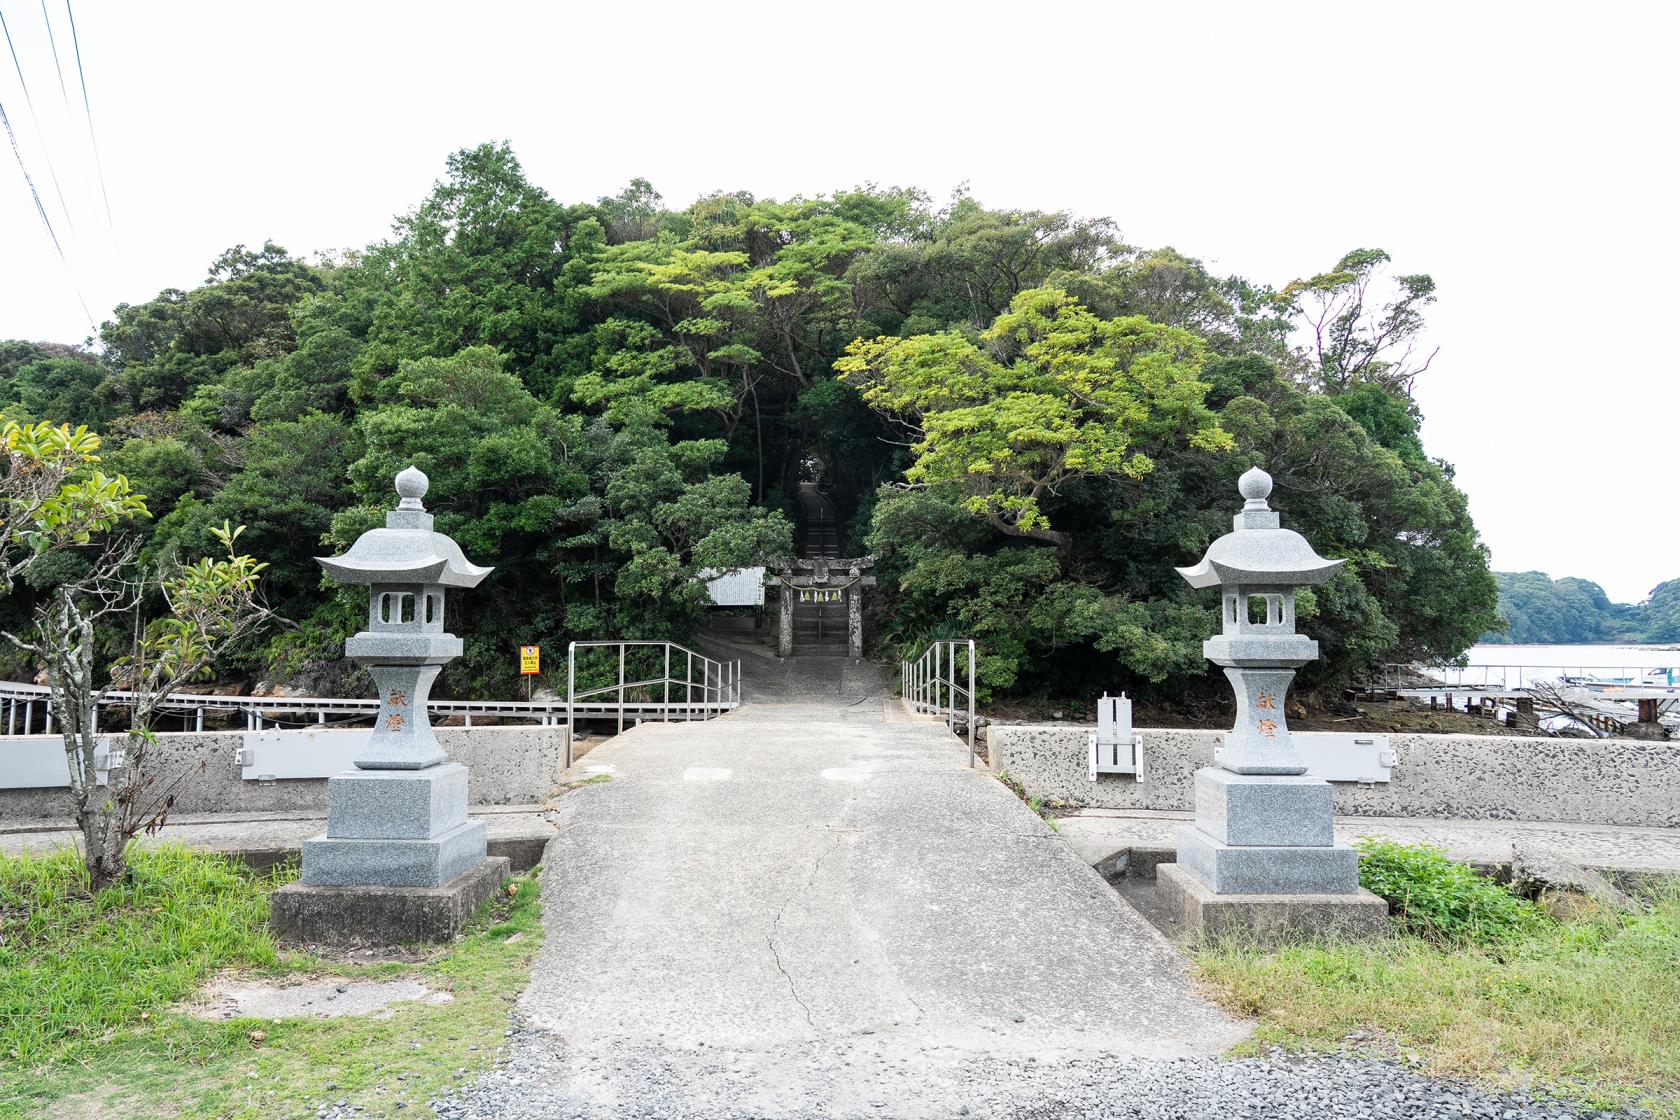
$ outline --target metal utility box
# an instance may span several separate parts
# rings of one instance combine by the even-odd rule
[[[0,789],[65,788],[70,787],[70,772],[62,735],[6,737],[0,740]],[[96,741],[94,758],[97,784],[107,784],[110,764],[110,743],[108,738],[102,737]]]
[[[372,735],[370,728],[338,731],[297,730],[249,732],[244,735],[238,757],[242,780],[306,779],[325,778],[353,769],[355,757],[367,747]]]
[[[1119,697],[1110,697],[1106,693],[1097,701],[1098,729],[1088,738],[1088,779],[1095,782],[1099,774],[1118,774],[1135,775],[1139,781],[1144,781],[1142,738],[1132,730],[1132,702],[1123,694]]]
[[[1294,732],[1293,737],[1296,751],[1307,765],[1306,775],[1334,782],[1385,783],[1391,781],[1391,769],[1398,764],[1398,759],[1386,736],[1353,733],[1317,732]]]

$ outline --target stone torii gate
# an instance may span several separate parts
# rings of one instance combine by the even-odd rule
[[[780,584],[777,652],[783,658],[793,656],[794,605],[796,600],[827,601],[845,597],[848,609],[848,656],[861,659],[863,652],[863,627],[862,602],[864,589],[875,585],[876,580],[872,573],[875,556],[845,559],[812,558],[788,560],[774,567],[773,571]]]

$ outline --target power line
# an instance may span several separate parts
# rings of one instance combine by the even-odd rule
[[[0,124],[4,127],[19,167],[24,177],[38,214],[44,225],[66,271],[70,275],[71,283],[91,329],[97,333],[93,318],[58,238],[40,198],[33,179],[24,161],[7,113],[0,102]]]
[[[47,9],[46,0],[41,0],[43,18],[46,24],[49,41],[64,105],[68,109],[68,99],[62,70],[56,48],[56,43],[49,14]]]
[[[115,243],[116,237],[102,165],[102,161],[99,150],[91,116],[91,108],[79,46],[79,42],[70,1],[66,0],[66,8],[71,30],[79,78],[84,99],[84,107],[88,124],[90,139],[93,148],[108,224]]]
[[[0,12],[0,31],[3,31],[35,128],[40,145],[49,170],[60,205],[70,230],[74,235],[75,229],[74,224],[63,195],[61,186],[42,131],[38,117],[22,71],[20,62],[2,12]]]

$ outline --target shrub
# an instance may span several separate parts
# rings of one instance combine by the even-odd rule
[[[1462,863],[1451,860],[1443,850],[1427,845],[1410,845],[1363,837],[1355,846],[1363,853],[1359,872],[1361,885],[1389,902],[1395,922],[1403,931],[1447,943],[1494,944],[1533,928],[1545,919],[1537,907]]]

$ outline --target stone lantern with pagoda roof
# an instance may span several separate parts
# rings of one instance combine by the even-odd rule
[[[406,941],[446,939],[509,873],[507,858],[486,858],[487,826],[467,818],[468,775],[465,767],[451,761],[434,734],[427,712],[429,692],[442,667],[463,652],[461,639],[443,631],[446,590],[473,588],[493,569],[468,563],[456,541],[435,531],[433,516],[422,505],[429,484],[425,474],[411,466],[395,477],[400,505],[386,515],[385,525],[362,534],[344,555],[317,560],[336,581],[369,588],[368,627],[346,641],[346,655],[369,670],[379,691],[380,708],[372,734],[350,770],[328,779],[328,831],[303,843],[301,880],[274,894],[273,922],[285,932],[311,941]]]
[[[1203,935],[1236,931],[1262,940],[1329,933],[1376,933],[1386,925],[1386,904],[1358,886],[1358,851],[1334,841],[1332,791],[1329,782],[1309,776],[1287,728],[1286,697],[1297,668],[1317,658],[1317,642],[1296,632],[1295,598],[1298,587],[1324,584],[1345,561],[1322,559],[1299,533],[1281,528],[1280,517],[1268,504],[1274,481],[1258,467],[1243,474],[1237,486],[1246,503],[1233,519],[1233,531],[1213,542],[1198,565],[1177,570],[1193,587],[1221,589],[1222,630],[1204,643],[1204,654],[1223,669],[1236,694],[1237,718],[1212,766],[1195,774],[1195,824],[1177,830],[1177,862],[1157,869],[1163,895],[1185,930]]]

